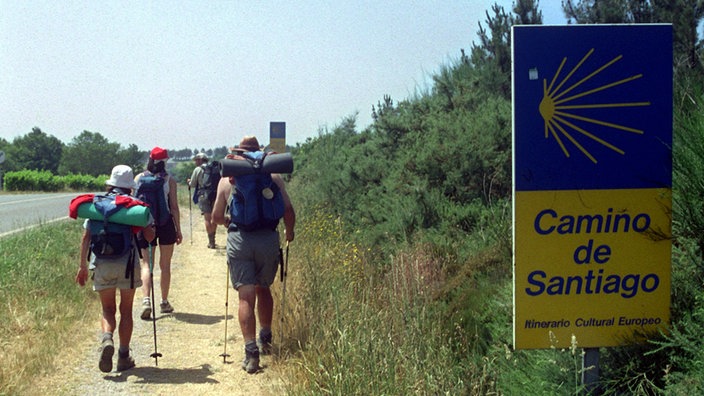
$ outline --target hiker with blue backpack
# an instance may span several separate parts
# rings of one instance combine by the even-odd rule
[[[142,285],[142,281],[136,274],[140,274],[140,262],[136,234],[150,242],[154,237],[153,219],[145,205],[130,196],[135,186],[132,168],[126,165],[117,165],[112,170],[110,178],[106,181],[107,193],[103,195],[86,194],[73,200],[68,212],[72,218],[85,217],[84,226],[85,230],[81,242],[79,267],[74,281],[83,287],[88,280],[89,268],[92,273],[93,289],[99,293],[102,309],[101,327],[103,332],[100,346],[99,369],[103,372],[112,372],[114,348],[113,334],[116,328],[119,335],[117,371],[128,370],[136,365],[130,353],[130,344],[133,327],[132,307],[136,289]],[[120,319],[118,327],[116,319],[117,305],[115,292],[120,289]],[[129,222],[123,220],[130,216],[118,211],[124,210],[127,214],[130,208],[140,208]]]
[[[182,243],[182,236],[180,222],[180,213],[177,196],[177,181],[166,172],[166,163],[169,158],[167,150],[156,146],[150,153],[147,165],[147,170],[136,176],[135,181],[137,186],[135,196],[148,204],[156,226],[156,237],[150,243],[143,239],[138,240],[144,262],[141,272],[143,297],[141,319],[146,320],[152,319],[152,304],[150,296],[151,286],[150,279],[153,273],[150,269],[154,267],[150,262],[155,256],[154,248],[158,245],[159,259],[161,298],[160,309],[161,313],[170,313],[175,310],[168,299],[171,279],[171,262],[175,245]]]
[[[208,238],[208,248],[212,249],[216,248],[215,238],[216,236],[217,224],[213,223],[211,218],[212,206],[217,188],[220,178],[220,168],[218,160],[210,162],[207,154],[200,152],[193,157],[196,166],[193,171],[191,176],[188,180],[189,189],[194,187],[194,202],[196,202],[204,218],[205,227]]]
[[[263,172],[230,176],[226,170],[226,158],[222,165],[222,177],[219,183],[212,213],[213,222],[228,227],[227,246],[227,260],[229,277],[239,298],[238,317],[245,344],[245,356],[241,367],[250,374],[259,371],[260,354],[271,354],[272,335],[271,328],[274,303],[270,288],[275,278],[281,256],[279,232],[277,228],[280,219],[283,218],[285,239],[288,243],[294,240],[295,212],[285,188],[284,182],[280,175]],[[228,159],[255,164],[251,169],[258,168],[259,160],[267,154],[262,152],[255,136],[245,136],[234,150],[237,155],[228,155]],[[256,333],[257,317],[260,325],[259,338]],[[255,306],[258,313],[255,317]]]

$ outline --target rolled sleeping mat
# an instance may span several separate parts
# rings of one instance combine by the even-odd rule
[[[274,154],[268,154],[264,159],[262,165],[262,172],[269,173],[293,173],[293,161],[291,153],[276,153]]]
[[[257,170],[250,161],[243,159],[224,159],[220,161],[222,166],[221,176],[226,177],[234,177],[263,172],[264,173],[291,173],[293,170],[293,161],[291,153],[276,153],[274,154],[267,154],[262,162],[261,170]]]
[[[140,205],[135,205],[128,208],[123,207],[109,217],[107,221],[114,223],[143,227],[147,225],[149,221],[150,212],[148,207]],[[86,202],[79,205],[77,212],[78,217],[102,221],[104,220],[104,216],[97,210],[92,202]]]
[[[255,170],[250,162],[244,159],[234,160],[236,159],[224,159],[220,161],[221,165],[221,177],[233,177],[256,173]]]

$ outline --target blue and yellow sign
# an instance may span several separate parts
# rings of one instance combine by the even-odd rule
[[[670,288],[672,154],[672,29],[670,24],[636,25],[513,26],[514,158],[514,347],[518,349],[568,347],[574,343],[580,347],[616,346],[643,341],[647,335],[667,327],[669,322]]]
[[[286,152],[286,122],[270,122],[270,149],[275,152],[280,153]]]

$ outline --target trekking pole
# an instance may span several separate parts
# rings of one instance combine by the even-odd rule
[[[290,242],[286,241],[286,256],[284,261],[283,255],[282,253],[280,257],[281,269],[281,273],[280,277],[283,284],[282,294],[281,315],[281,323],[282,341],[285,337],[284,330],[285,305],[286,285],[287,269],[288,265],[289,247],[289,243]],[[279,356],[281,351],[281,342],[279,345]]]
[[[226,363],[226,358],[230,356],[226,351],[227,341],[227,330],[228,316],[229,294],[229,265],[227,265],[227,274],[226,285],[225,316],[225,325],[224,348],[224,352],[219,356],[223,356],[223,363]]]
[[[153,248],[150,243],[148,250],[148,254],[150,275],[151,298],[152,314],[153,329],[154,341],[154,352],[149,356],[155,358],[155,365],[158,366],[158,357],[162,357],[162,354],[158,352],[157,347],[156,321],[155,306],[154,293],[153,270]]]
[[[193,243],[193,234],[192,215],[192,202],[193,198],[191,195],[191,190],[190,183],[188,187],[189,195],[189,212],[190,232],[190,240],[191,246]]]

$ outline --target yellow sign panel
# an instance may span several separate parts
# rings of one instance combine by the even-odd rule
[[[282,153],[286,152],[285,141],[285,139],[275,138],[271,138],[270,141],[269,148],[270,150],[278,153]]]
[[[514,346],[521,349],[559,347],[570,347],[573,335],[579,347],[617,346],[642,341],[634,338],[652,333],[669,325],[671,231],[670,227],[671,197],[669,188],[668,189],[521,191],[515,197],[515,216],[526,220],[515,223],[515,257],[520,258],[514,269],[515,322],[514,327]]]

